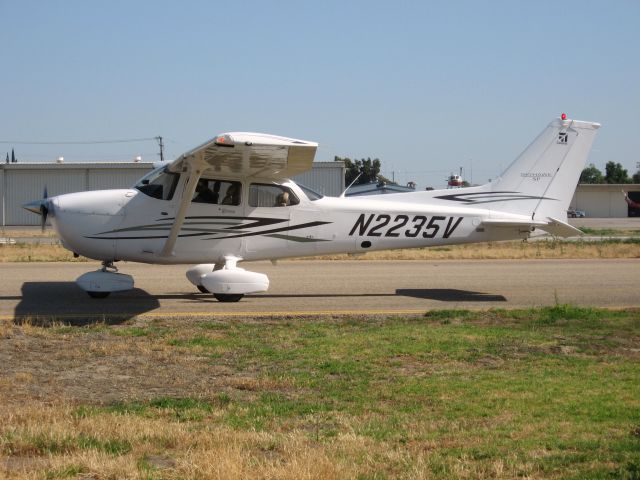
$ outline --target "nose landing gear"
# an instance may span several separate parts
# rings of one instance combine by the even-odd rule
[[[83,289],[92,298],[106,298],[111,292],[124,291],[133,289],[134,284],[133,277],[129,275],[118,273],[118,269],[113,265],[113,261],[102,261],[102,268],[96,271],[86,273],[80,276],[76,281],[79,287]]]

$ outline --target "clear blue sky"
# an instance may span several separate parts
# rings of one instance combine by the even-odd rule
[[[261,131],[320,142],[317,160],[332,160],[334,155],[381,158],[385,175],[442,188],[447,175],[462,165],[477,184],[498,175],[554,116],[566,111],[571,118],[600,121],[603,125],[589,160],[602,169],[608,160],[620,161],[632,174],[640,160],[638,122],[640,111],[640,3],[636,1],[453,1],[449,2],[301,1],[216,2],[212,1],[58,1],[0,0],[1,103],[0,140],[47,141],[74,141],[164,136],[170,159],[223,131]],[[1,157],[14,146],[20,161],[50,161],[61,155],[67,160],[128,160],[139,154],[146,160],[157,160],[157,145],[152,141],[131,144],[93,145],[0,145]]]

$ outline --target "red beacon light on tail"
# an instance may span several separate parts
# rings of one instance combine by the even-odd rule
[[[567,116],[566,113],[562,113],[561,116],[561,120],[567,120]]]

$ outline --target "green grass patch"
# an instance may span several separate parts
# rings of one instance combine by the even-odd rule
[[[121,327],[115,328],[109,331],[114,335],[124,337],[162,337],[167,331],[167,329],[153,326],[147,327]]]
[[[611,229],[603,228],[599,229],[587,227],[578,227],[582,232],[587,235],[598,236],[640,236],[640,230],[629,230]]]
[[[53,470],[46,470],[44,478],[47,480],[58,479],[71,478],[75,478],[79,475],[88,472],[83,466],[77,465],[71,465]]]
[[[166,338],[157,340],[179,351],[197,349],[199,355],[216,355],[233,374],[228,379],[249,378],[248,383],[230,383],[223,393],[209,397],[165,398],[76,409],[78,419],[90,415],[133,415],[193,423],[193,428],[209,428],[217,423],[241,431],[260,431],[266,434],[304,431],[315,444],[330,446],[341,437],[352,435],[384,450],[399,452],[395,460],[368,458],[378,472],[372,478],[408,477],[416,465],[433,478],[459,477],[462,465],[469,478],[514,477],[557,478],[637,478],[640,455],[640,312],[633,309],[614,311],[560,304],[538,309],[473,311],[463,310],[430,311],[421,317],[307,319],[255,322],[224,321],[196,324],[190,329],[167,327]],[[87,441],[86,448],[107,449],[105,442],[93,445]],[[44,445],[40,451],[64,448]],[[363,469],[363,479],[372,476]]]
[[[127,440],[121,439],[101,439],[90,435],[82,434],[75,436],[56,436],[44,433],[32,434],[26,432],[24,433],[14,433],[10,437],[4,436],[0,438],[3,453],[10,455],[22,455],[27,454],[46,455],[65,454],[80,450],[95,450],[115,456],[123,455],[131,451],[132,447],[131,443]]]
[[[215,409],[226,407],[231,401],[228,393],[222,392],[210,399],[184,398],[177,398],[161,397],[147,401],[131,402],[119,402],[104,406],[81,406],[75,409],[73,414],[75,418],[80,419],[102,414],[125,415],[131,415],[151,418],[168,417],[178,421],[200,421]]]

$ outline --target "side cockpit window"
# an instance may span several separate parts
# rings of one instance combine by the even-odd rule
[[[240,182],[201,178],[198,182],[192,202],[199,203],[204,203],[236,206],[240,204],[242,188]]]
[[[289,188],[280,185],[272,184],[251,184],[249,191],[249,205],[253,207],[284,207],[298,204],[299,200]]]
[[[171,200],[174,194],[179,177],[179,175],[168,171],[166,167],[161,167],[161,168],[154,170],[141,179],[134,187],[141,192],[151,197],[162,200]]]

